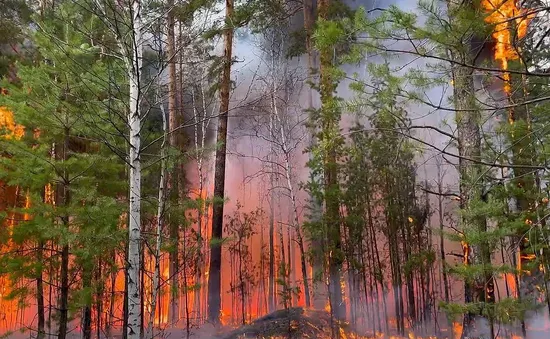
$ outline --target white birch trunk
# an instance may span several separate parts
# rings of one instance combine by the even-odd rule
[[[141,168],[140,157],[141,139],[140,135],[141,125],[140,103],[141,99],[141,80],[143,44],[141,9],[141,0],[134,0],[131,7],[132,23],[132,56],[128,71],[130,88],[129,93],[129,114],[128,118],[130,147],[129,154],[129,223],[128,227],[129,235],[128,262],[127,274],[128,278],[128,315],[127,339],[140,339],[141,311],[140,282],[140,262],[141,258],[140,251],[141,232],[140,213],[141,187]]]

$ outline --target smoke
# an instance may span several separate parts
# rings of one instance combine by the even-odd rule
[[[266,97],[269,93],[265,80],[271,76],[268,56],[265,52],[265,42],[261,37],[239,32],[236,37],[234,53],[238,61],[233,68],[232,79],[236,84],[231,98],[231,105],[225,194],[229,200],[225,208],[225,215],[232,215],[238,201],[245,212],[261,208],[268,212],[270,207],[270,184],[266,160],[272,145],[260,136],[265,136],[265,129],[258,129],[257,123],[267,123],[268,101]],[[442,180],[443,191],[458,192],[458,175],[456,169],[457,158],[450,156],[442,158],[440,150],[456,154],[457,150],[448,136],[429,128],[417,128],[413,136],[419,139],[422,150],[416,157],[418,184],[424,186],[426,182],[432,190]],[[451,83],[426,90],[424,96],[432,105],[409,103],[407,107],[413,126],[435,126],[450,135],[455,133],[454,112],[450,109],[438,109],[434,106],[452,107],[450,100],[452,89]],[[377,299],[371,299],[357,311],[357,321],[363,323],[366,330],[376,330],[378,322],[395,319],[394,294],[387,291]],[[369,0],[351,1],[347,4],[355,8],[363,6],[368,9],[383,8],[393,4],[406,11],[416,11],[416,1],[398,0],[393,1]],[[391,67],[400,68],[403,73],[413,69],[428,72],[427,63],[424,59],[402,55],[391,60]],[[292,157],[295,170],[295,185],[305,181],[309,173],[306,163],[309,157],[303,153],[305,146],[303,142]],[[255,262],[250,264],[251,270],[257,269],[262,244],[266,244],[268,218],[257,229],[258,235],[250,241]],[[294,89],[291,98],[292,113],[300,117],[305,115],[300,107],[306,107],[308,87],[303,84]],[[276,200],[276,221],[289,224],[289,201],[284,195]],[[344,69],[348,74],[359,73],[365,82],[370,80],[365,66],[371,62],[382,62],[381,58],[373,57],[358,65],[344,65]],[[536,328],[545,324],[547,314],[537,314],[529,320],[529,339],[538,339]],[[224,310],[231,309],[230,280],[226,269],[223,278],[222,304]],[[288,61],[288,67],[304,79],[307,71],[307,60],[303,57]],[[452,301],[460,302],[463,298],[463,283],[450,279]],[[426,322],[423,326],[427,334],[435,334],[437,326],[444,328],[447,320],[443,317]],[[342,82],[338,88],[338,95],[345,99],[352,99],[355,95],[349,88],[349,82]],[[429,226],[436,231],[442,221],[447,228],[452,221],[439,219],[438,212],[429,219]],[[302,221],[307,203],[307,193],[300,191],[298,200]],[[461,253],[460,244],[445,241],[446,253]],[[445,202],[443,207],[446,215],[454,216],[457,204]],[[343,117],[342,128],[349,128],[356,120],[355,116],[348,114]],[[303,27],[303,18],[300,12],[292,21],[292,27]],[[487,334],[488,325],[479,320],[478,327],[481,336]],[[297,261],[293,267],[293,284],[300,280]],[[439,246],[439,234],[434,230],[433,246]],[[441,281],[437,276],[434,290],[442,291]],[[363,295],[347,295],[348,299],[365,300]],[[460,259],[450,255],[446,260],[451,265]],[[379,312],[377,317],[372,313],[384,309],[384,299],[388,313]],[[224,267],[231,266],[228,257],[224,254]],[[431,206],[437,206],[437,199],[431,196]],[[434,296],[433,304],[441,300],[442,295]],[[314,105],[319,106],[319,99],[314,96]],[[499,279],[498,283],[504,291],[503,282]],[[401,48],[411,48],[403,42]],[[210,138],[210,145],[214,145],[214,138]],[[289,240],[285,234],[285,245]]]
[[[231,101],[233,109],[229,124],[230,135],[226,173],[226,196],[230,199],[225,208],[226,215],[232,214],[238,200],[247,212],[259,207],[269,211],[269,175],[260,175],[266,168],[264,161],[270,151],[270,144],[263,139],[256,136],[257,129],[251,127],[250,121],[261,121],[262,110],[265,106],[265,100],[258,100],[267,93],[260,79],[270,76],[268,65],[264,62],[266,58],[260,38],[241,33],[236,39],[235,56],[239,61],[234,68],[232,78],[236,84]],[[451,112],[437,110],[418,104],[407,107],[414,125],[438,126],[451,134],[453,128]],[[418,155],[418,174],[421,181],[427,181],[434,185],[432,178],[436,177],[437,167],[446,164],[436,163],[435,150],[425,147],[425,152]],[[387,1],[364,0],[346,2],[352,7],[364,6],[368,9],[398,5],[401,9],[413,11],[416,6],[415,1]],[[309,171],[306,165],[308,156],[302,153],[306,144],[302,144],[299,150],[294,154],[295,182],[296,186],[307,179]],[[432,144],[439,148],[449,147],[449,139],[432,130],[419,129],[416,136],[427,144]],[[424,61],[402,56],[392,61],[392,67],[401,67],[403,72],[415,68],[421,69],[426,66]],[[347,65],[343,67],[348,74],[358,73],[364,76],[364,81],[370,81],[366,67],[367,63],[383,61],[374,57],[358,65]],[[278,221],[288,223],[289,200],[283,198],[277,201]],[[445,101],[449,87],[430,89],[425,95],[435,102]],[[307,96],[307,85],[297,89],[292,98],[294,104],[306,108]],[[303,80],[307,71],[306,57],[290,60],[289,67],[302,74]],[[447,175],[443,178],[445,186],[453,184],[452,190],[457,188],[456,172],[452,166],[447,166]],[[344,81],[338,86],[338,95],[345,99],[352,99],[355,95],[349,88],[350,82]],[[356,120],[355,116],[347,114],[343,118],[342,125],[344,129],[351,127]],[[304,210],[307,203],[307,194],[301,190],[299,197],[300,211]],[[292,27],[303,27],[303,17],[299,13],[292,21]],[[260,243],[265,243],[267,239],[254,239],[254,253],[260,253]],[[438,227],[440,221],[432,217],[432,227]],[[393,314],[392,304],[388,303],[389,316]],[[225,284],[223,288],[227,292],[229,281],[224,278]],[[314,105],[319,106],[319,99],[314,96]],[[230,301],[226,294],[223,299],[225,305]],[[460,246],[453,247],[447,244],[450,252]],[[266,219],[263,232],[267,234],[266,228],[268,224]],[[373,301],[376,306],[380,307],[380,301]],[[304,114],[296,108],[295,114]],[[298,265],[294,265],[293,272],[296,273]]]

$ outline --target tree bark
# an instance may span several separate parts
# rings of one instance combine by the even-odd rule
[[[269,267],[268,298],[268,306],[269,312],[273,312],[276,308],[276,300],[275,271],[275,238],[274,240],[275,222],[274,209],[275,203],[274,198],[275,194],[273,189],[270,195],[270,202],[269,237]],[[273,183],[270,185],[273,186]]]
[[[83,339],[91,339],[92,335],[92,317],[91,300],[90,304],[84,305],[83,309],[82,320],[82,333]],[[92,282],[92,272],[90,263],[85,263],[82,268],[83,287],[88,289],[91,288]]]
[[[40,240],[38,244],[37,255],[37,260],[39,264],[37,271],[36,279],[37,297],[37,313],[38,317],[37,332],[37,339],[43,339],[46,337],[45,328],[45,314],[44,297],[43,274],[43,270],[41,266],[43,260],[44,242]]]
[[[160,288],[160,269],[161,257],[162,235],[164,228],[165,201],[167,193],[165,188],[166,184],[166,143],[168,135],[168,123],[166,118],[166,114],[163,107],[163,103],[161,99],[161,95],[158,95],[162,113],[163,131],[163,141],[161,145],[161,152],[160,156],[161,160],[161,164],[157,203],[157,215],[156,242],[154,256],[155,262],[153,280],[152,284],[153,288],[151,299],[151,312],[147,329],[146,339],[150,338],[154,338],[154,322],[157,305],[157,298]]]
[[[224,41],[223,72],[220,87],[220,112],[218,120],[217,135],[217,146],[215,162],[214,195],[216,199],[224,199],[226,157],[227,143],[227,131],[231,77],[232,52],[234,31],[233,24],[234,0],[226,0],[226,14],[224,36]],[[208,320],[216,324],[220,323],[221,301],[221,267],[223,227],[224,205],[224,201],[215,201],[213,208],[212,236],[210,264],[209,269],[208,298]]]
[[[136,339],[140,338],[141,318],[141,298],[140,294],[141,240],[141,163],[140,159],[141,141],[141,114],[140,105],[142,97],[141,82],[143,47],[144,42],[142,17],[140,0],[134,0],[131,7],[132,23],[132,46],[133,56],[127,56],[129,83],[129,113],[128,117],[129,129],[129,188],[128,249],[127,274],[128,284],[127,304],[128,308],[128,321],[126,330],[128,339]]]
[[[441,171],[441,167],[438,163],[437,169],[438,173],[438,183],[437,181],[438,189],[438,206],[439,226],[440,235],[439,233],[440,251],[441,269],[443,282],[445,301],[448,304],[450,300],[449,287],[449,283],[447,273],[447,267],[445,250],[444,235],[444,219],[443,202],[443,198],[441,194],[443,193],[443,179]]]
[[[68,320],[68,309],[69,287],[69,245],[67,239],[64,239],[64,243],[62,246],[61,257],[61,261],[59,305],[59,317],[58,338],[63,339],[67,338]],[[56,205],[63,207],[67,206],[70,200],[69,193],[69,181],[68,174],[64,171],[60,182],[56,191]],[[59,161],[64,162],[68,159],[69,143],[69,129],[65,127],[63,142],[59,145],[59,149],[54,153],[58,160]],[[69,226],[69,217],[67,214],[63,214],[60,218],[60,223],[63,228],[68,230]]]
[[[482,171],[479,165],[472,161],[465,159],[481,160],[481,149],[480,112],[476,110],[476,99],[474,77],[474,69],[470,67],[460,66],[466,64],[473,64],[475,52],[472,48],[473,33],[469,28],[465,28],[460,49],[451,50],[451,58],[459,62],[452,65],[452,74],[454,86],[454,102],[458,135],[459,166],[460,184],[460,209],[465,210],[469,209],[472,201],[481,199],[481,194],[478,182],[482,181]],[[491,256],[488,244],[484,242],[478,242],[470,244],[463,240],[462,245],[465,265],[479,265],[483,267],[485,274],[471,282],[465,282],[465,303],[479,303],[483,305],[494,302],[494,281],[490,272]],[[461,24],[457,19],[457,13],[473,9],[473,4],[470,0],[462,3],[449,1],[448,6],[451,25],[455,25],[458,30],[462,29]],[[467,313],[464,317],[463,331],[462,336],[465,338],[472,334],[477,314]],[[462,222],[472,224],[482,233],[487,231],[487,223],[485,217],[476,217]]]
[[[168,9],[167,20],[168,25],[167,34],[168,76],[169,74],[168,89],[168,126],[172,131],[169,135],[169,144],[172,149],[177,150],[180,146],[180,132],[175,130],[179,126],[178,115],[177,88],[176,65],[175,34],[175,20],[173,12],[174,0],[168,0],[167,5]],[[170,324],[176,324],[179,316],[179,277],[178,270],[180,269],[179,258],[179,223],[171,220],[170,225],[170,241],[172,245],[169,255],[170,296],[169,317]],[[182,198],[179,193],[180,187],[184,185],[180,177],[180,173],[181,167],[178,159],[177,164],[174,168],[173,177],[167,180],[171,184],[177,189],[178,195],[178,202],[182,204]]]
[[[516,239],[519,249],[519,264],[520,284],[518,290],[520,299],[533,303],[537,302],[541,294],[539,287],[543,286],[543,275],[536,263],[536,259],[541,256],[533,249],[540,248],[538,228],[533,226],[538,220],[536,211],[538,207],[535,197],[538,192],[535,175],[531,169],[518,167],[513,167],[514,198],[516,202],[516,214],[524,218],[522,225],[517,232]],[[520,104],[526,100],[527,93],[525,75],[510,75],[510,87],[512,92],[508,94],[509,104],[518,106],[508,110],[509,122],[511,129],[509,137],[512,151],[512,164],[517,165],[533,165],[536,156],[536,152],[533,146],[533,142],[531,126],[532,125],[529,107]]]
[[[272,142],[270,148],[270,153],[269,157],[271,162],[271,172],[269,176],[270,184],[270,195],[269,238],[269,293],[268,295],[269,311],[272,312],[276,309],[276,295],[275,272],[275,251],[274,238],[275,216],[275,189],[276,185],[275,178],[275,151]],[[272,88],[271,99],[271,114],[269,118],[269,132],[271,138],[274,134],[274,123],[276,111],[276,106],[274,88]],[[272,79],[273,83],[276,80]],[[274,59],[273,54],[272,57]]]
[[[65,244],[62,248],[61,257],[61,281],[59,303],[59,321],[58,338],[63,339],[67,338],[68,318],[68,305],[69,283],[68,273],[69,265],[69,246]]]

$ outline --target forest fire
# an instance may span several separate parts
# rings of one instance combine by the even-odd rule
[[[532,17],[526,9],[517,8],[516,0],[482,0],[482,7],[490,14],[484,19],[495,27],[492,35],[496,42],[494,53],[494,59],[498,61],[502,70],[506,71],[509,67],[509,61],[519,59],[519,51],[516,42],[527,34],[528,25]],[[504,72],[502,77],[504,82],[504,89],[507,94],[511,93],[510,76],[509,72]],[[509,122],[513,124],[513,116],[509,116]]]
[[[24,127],[20,125],[15,123],[13,113],[4,107],[0,107],[0,128],[7,130],[9,132],[4,134],[4,137],[10,138],[14,137],[14,138],[18,139],[23,136],[24,132]]]
[[[9,298],[11,291],[10,287],[16,286],[6,277],[0,275],[0,329],[8,325],[23,322],[25,316],[23,312],[21,312],[18,302]],[[22,137],[24,133],[24,127],[15,123],[13,113],[4,107],[0,107],[0,129],[7,130],[3,134],[5,138],[13,138],[18,139]],[[4,226],[7,227],[8,235],[11,235],[16,222],[16,215],[10,212]],[[16,196],[12,197],[2,197],[6,200],[6,204],[16,204],[15,197],[19,194],[17,189],[11,191]],[[27,209],[30,205],[30,200],[27,194],[24,205]],[[7,245],[9,250],[11,247],[11,239],[8,239]],[[29,217],[26,213],[24,217],[26,221]],[[3,90],[2,92],[3,96],[5,94]]]
[[[548,78],[540,69],[530,72],[549,46],[534,54],[536,36],[533,27],[541,21],[514,0],[432,1],[387,0],[382,2],[345,0],[205,1],[116,2],[98,0],[21,2],[25,9],[13,8],[14,22],[0,12],[0,25],[19,37],[6,42],[0,33],[0,80],[10,90],[0,97],[0,295],[0,338],[22,331],[25,337],[71,339],[186,337],[206,339],[285,338],[354,339],[457,339],[464,338],[522,339],[547,329],[550,294],[536,279],[546,278],[547,222],[550,206],[537,206],[547,186],[550,154],[546,149],[550,120],[538,117],[548,111],[542,91]],[[532,111],[537,128],[517,146],[518,131]],[[486,86],[488,72],[501,75],[497,86]],[[508,114],[508,122],[494,123],[492,117]],[[493,57],[485,57],[486,45],[494,46]],[[524,296],[534,291],[540,294],[533,302]],[[540,270],[528,263],[540,261]]]

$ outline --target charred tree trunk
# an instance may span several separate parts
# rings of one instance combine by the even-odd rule
[[[217,135],[217,146],[215,164],[214,196],[218,199],[224,199],[227,140],[227,132],[231,75],[232,55],[233,40],[234,30],[233,26],[234,0],[226,0],[226,14],[224,34],[224,43],[223,70],[220,87],[220,112],[218,120]],[[217,324],[220,322],[221,303],[221,264],[222,250],[221,243],[223,235],[223,227],[224,205],[224,201],[216,201],[213,207],[212,235],[211,252],[209,271],[208,298],[208,320]]]

